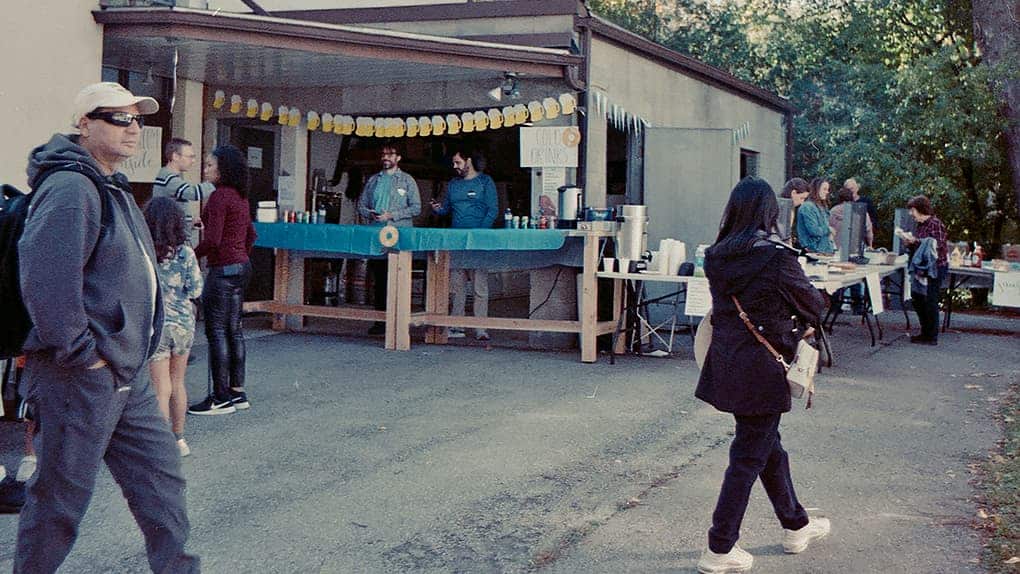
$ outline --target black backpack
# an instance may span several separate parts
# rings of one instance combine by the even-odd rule
[[[23,232],[33,193],[23,193],[12,186],[4,184],[2,188],[2,202],[0,206],[0,317],[4,318],[0,324],[0,359],[8,359],[22,354],[22,348],[32,325],[21,296],[18,255],[18,242]],[[37,177],[35,187],[39,188],[47,177],[59,171],[74,171],[89,177],[96,187],[101,197],[102,225],[100,236],[104,235],[111,216],[108,206],[107,181],[91,167],[78,163],[52,167]]]

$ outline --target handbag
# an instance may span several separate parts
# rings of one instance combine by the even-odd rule
[[[765,346],[773,356],[784,368],[789,389],[792,397],[801,398],[807,393],[806,409],[812,407],[812,396],[814,392],[814,380],[818,365],[819,357],[819,351],[808,342],[807,338],[814,334],[814,327],[809,327],[798,343],[793,361],[788,364],[782,356],[757,330],[735,296],[731,296],[740,316],[747,328],[761,344]]]

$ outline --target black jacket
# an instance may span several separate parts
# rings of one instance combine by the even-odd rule
[[[719,257],[710,248],[706,256],[705,267],[713,302],[711,342],[695,395],[722,411],[742,415],[762,415],[788,412],[791,407],[791,398],[783,367],[764,346],[750,333],[740,317],[730,296],[734,294],[758,330],[787,361],[791,360],[806,323],[817,324],[821,311],[825,308],[826,298],[810,284],[792,251],[762,240],[745,252]]]

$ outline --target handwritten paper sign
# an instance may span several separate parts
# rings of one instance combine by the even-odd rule
[[[992,303],[997,306],[1014,307],[1020,307],[1020,272],[995,272],[992,293]]]
[[[696,277],[698,278],[692,278],[688,281],[684,314],[688,316],[697,316],[701,317],[705,316],[712,307],[712,302],[708,280],[704,278]]]
[[[521,127],[520,132],[520,167],[578,167],[578,149],[580,141],[580,132],[576,126],[563,126],[559,127]]]
[[[249,146],[247,150],[247,159],[248,167],[254,169],[262,169],[263,165],[263,149],[259,147]]]
[[[161,147],[162,127],[144,126],[140,138],[139,149],[136,155],[122,163],[118,170],[125,174],[130,182],[143,182],[152,183],[161,168]]]
[[[880,278],[878,273],[870,273],[866,275],[866,284],[868,289],[872,312],[875,315],[881,314],[884,310],[884,309]]]

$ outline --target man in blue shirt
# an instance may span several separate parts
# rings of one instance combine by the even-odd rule
[[[498,214],[498,195],[492,178],[483,172],[485,165],[484,157],[477,151],[470,152],[459,148],[453,155],[452,165],[458,176],[449,182],[443,202],[432,201],[431,206],[434,212],[440,215],[452,214],[451,227],[456,228],[491,228]],[[473,310],[476,317],[488,317],[488,275],[485,269],[453,269],[451,273],[450,284],[453,295],[453,315],[464,316],[466,304],[466,284],[469,279],[473,287],[474,301]],[[485,329],[477,329],[476,338],[481,341],[489,341],[489,336]],[[448,334],[450,338],[465,337],[462,329],[451,329]]]
[[[399,163],[402,158],[401,152],[395,144],[386,144],[380,149],[382,170],[369,178],[359,199],[357,207],[362,222],[367,222],[372,225],[413,226],[413,218],[421,212],[420,192],[414,177],[399,169]],[[374,308],[378,310],[386,310],[387,279],[388,275],[386,259],[369,259],[369,267],[373,278]],[[369,335],[385,334],[385,324],[377,321],[369,330]]]

